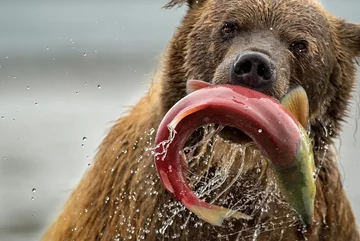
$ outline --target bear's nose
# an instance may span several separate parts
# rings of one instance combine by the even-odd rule
[[[259,90],[267,89],[271,87],[276,78],[276,74],[273,63],[269,56],[265,54],[259,52],[251,51],[245,51],[247,52],[240,53],[235,59],[231,67],[231,80],[232,84],[240,85]]]

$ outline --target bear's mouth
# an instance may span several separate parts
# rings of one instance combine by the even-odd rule
[[[242,131],[233,127],[227,126],[226,126],[220,131],[219,136],[225,140],[235,143],[240,144],[245,144],[253,141],[252,140],[252,139]]]
[[[232,143],[239,144],[243,145],[248,143],[253,142],[252,138],[242,131],[236,128],[229,126],[223,126],[218,134],[221,138]],[[295,98],[299,104],[298,106],[293,106],[293,103],[289,103],[291,109],[296,112],[295,114],[298,121],[307,129],[308,123],[309,107],[307,101],[307,97],[303,98]],[[212,84],[208,82],[200,80],[195,80],[189,79],[186,84],[186,93],[189,94],[197,90],[208,87],[213,86],[218,84]],[[271,95],[267,92],[263,93],[270,96],[275,100],[281,102],[287,101],[290,92],[294,92],[293,90],[298,88],[294,85],[290,90],[282,95],[279,99]],[[215,124],[215,127],[219,126]]]
[[[226,141],[229,141],[233,143],[240,144],[244,144],[249,143],[254,141],[246,134],[242,131],[236,128],[229,126],[224,126],[218,134],[220,137]],[[191,79],[187,81],[186,90],[187,94],[189,94],[199,89],[214,85],[207,82],[198,80],[191,80]],[[217,126],[219,125],[215,124],[215,128],[219,127]]]

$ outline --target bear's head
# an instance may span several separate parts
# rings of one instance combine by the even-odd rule
[[[321,5],[315,0],[173,0],[165,6],[170,7],[187,3],[188,10],[169,47],[164,67],[163,110],[166,111],[185,95],[186,81],[190,79],[196,79],[205,81],[215,84],[228,84],[241,85],[261,91],[280,100],[290,90],[299,85],[305,89],[309,98],[310,110],[310,120],[312,136],[315,140],[315,146],[327,143],[339,133],[341,120],[345,117],[351,95],[354,88],[355,76],[355,57],[360,55],[360,25],[352,24],[336,17],[325,11]]]

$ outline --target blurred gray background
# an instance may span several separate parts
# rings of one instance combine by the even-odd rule
[[[91,162],[97,147],[115,119],[123,113],[126,107],[134,104],[145,91],[163,51],[184,12],[185,8],[168,10],[160,9],[167,1],[129,0],[84,0],[70,1],[32,0],[1,0],[0,5],[0,240],[8,241],[39,240],[42,233],[55,217]],[[360,179],[360,136],[357,126],[360,114],[359,95],[360,91],[358,85],[351,111],[340,142],[340,163],[347,193],[360,221],[360,191],[358,186]],[[325,0],[324,4],[332,13],[354,22],[360,22],[360,0],[337,1]]]

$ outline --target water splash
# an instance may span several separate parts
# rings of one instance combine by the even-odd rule
[[[314,151],[322,154],[319,160],[315,169],[315,175],[314,173],[315,180],[317,179],[325,161],[327,154],[328,154],[329,144],[325,143],[324,141],[320,141],[320,147]],[[328,127],[323,124],[324,123],[318,122],[322,125],[323,131],[323,135],[328,138],[329,132],[332,132],[331,127],[331,126]]]
[[[177,238],[185,235],[190,224],[192,228],[208,228],[210,232],[217,233],[220,239],[241,240],[246,238],[255,240],[261,233],[273,230],[284,230],[299,225],[299,220],[288,204],[284,202],[276,183],[275,179],[267,179],[269,174],[268,162],[252,142],[245,145],[231,143],[222,139],[218,134],[224,128],[220,126],[209,125],[201,128],[202,137],[193,144],[183,149],[188,166],[186,174],[188,183],[198,197],[206,201],[252,215],[263,216],[271,216],[271,219],[257,220],[256,226],[249,226],[245,223],[240,224],[236,221],[228,221],[222,230],[212,226],[204,226],[204,222],[187,210],[181,203],[174,201],[167,204],[158,209],[156,217],[162,226],[156,232],[166,238]],[[285,216],[278,213],[271,208],[275,204],[289,210],[289,214]],[[176,133],[170,129],[169,139],[155,148],[163,147],[164,152]],[[264,177],[267,183],[264,187]]]
[[[176,130],[173,128],[169,126],[168,125],[169,135],[168,139],[161,142],[153,148],[150,148],[148,149],[152,151],[152,153],[157,160],[159,159],[159,156],[162,156],[162,160],[164,160],[166,156],[167,151],[170,145],[173,141],[176,134]],[[158,152],[155,154],[155,149],[156,151],[157,149],[161,150],[161,152]]]

